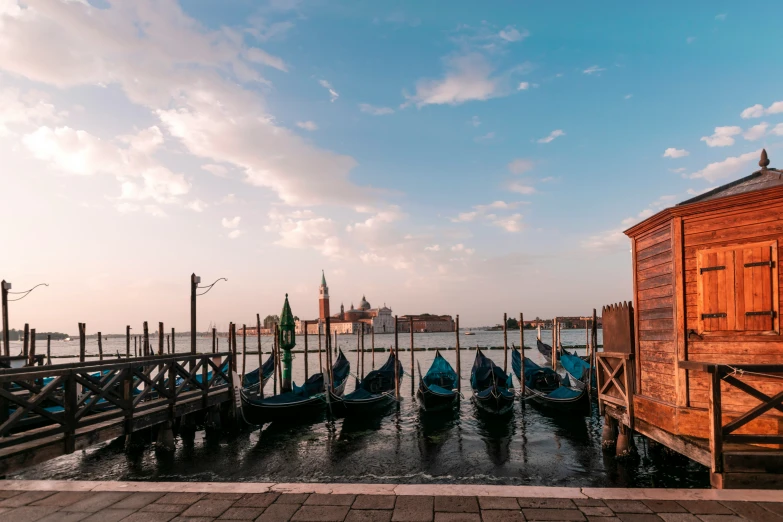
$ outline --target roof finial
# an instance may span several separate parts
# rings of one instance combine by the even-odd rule
[[[767,153],[765,149],[762,149],[760,158],[759,165],[762,169],[762,170],[766,170],[770,162],[768,158]]]

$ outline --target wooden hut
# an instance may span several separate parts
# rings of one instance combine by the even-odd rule
[[[780,327],[780,276],[778,258],[783,247],[783,171],[770,169],[766,151],[762,150],[759,171],[662,211],[624,232],[631,239],[634,295],[628,349],[615,349],[599,355],[598,375],[602,407],[608,417],[710,467],[714,487],[783,487],[783,340]]]

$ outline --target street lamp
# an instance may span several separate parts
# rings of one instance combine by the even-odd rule
[[[8,308],[8,301],[17,301],[25,298],[36,288],[40,286],[49,286],[48,284],[44,283],[37,284],[28,290],[21,292],[9,292],[12,288],[12,284],[3,280],[0,283],[0,288],[2,312],[3,340],[3,354],[6,356],[10,356],[10,342],[9,331]],[[21,297],[8,300],[8,294],[21,295]]]
[[[216,283],[222,280],[227,281],[227,278],[219,278],[210,285],[204,287],[198,286],[201,282],[201,277],[196,275],[195,273],[192,273],[191,278],[191,323],[190,327],[191,333],[191,353],[195,355],[196,351],[196,297],[204,295],[209,292]],[[197,294],[198,289],[206,289],[203,293]]]
[[[284,350],[283,361],[283,371],[281,387],[281,392],[288,392],[292,391],[292,380],[291,376],[292,362],[291,350],[295,347],[295,323],[288,299],[287,293],[280,319],[279,334],[279,346]]]

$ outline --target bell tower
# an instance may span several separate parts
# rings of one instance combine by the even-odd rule
[[[323,323],[330,314],[328,288],[323,271],[322,272],[322,277],[321,284],[319,288],[319,320]]]

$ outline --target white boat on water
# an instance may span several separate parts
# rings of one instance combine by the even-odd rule
[[[475,333],[471,331],[468,331],[464,332],[464,335],[475,335]]]
[[[67,337],[63,339],[63,342],[67,342],[71,341],[71,338],[69,337]]]

